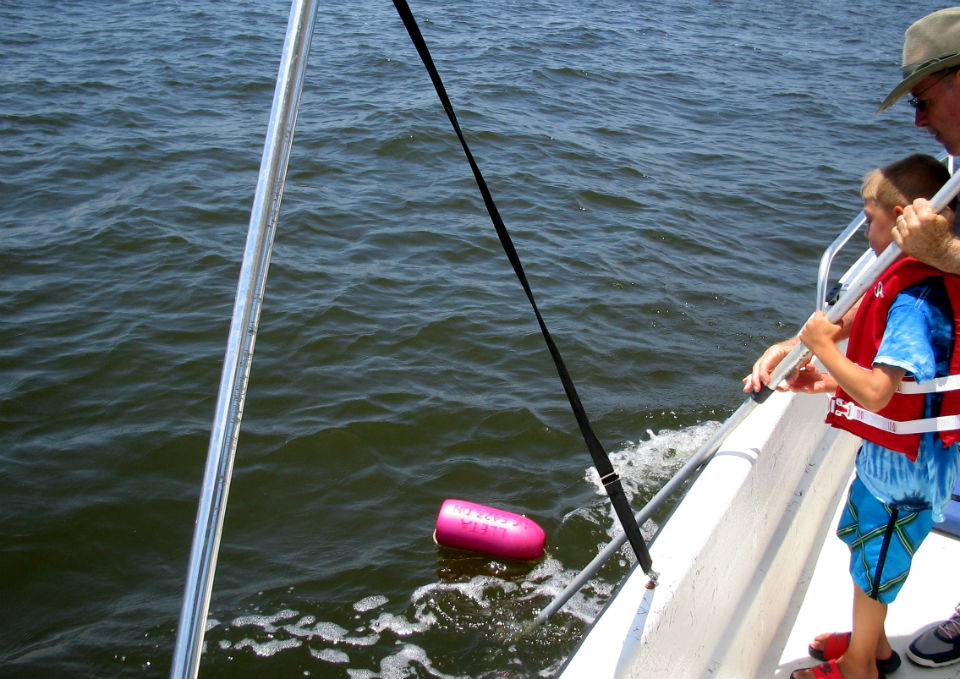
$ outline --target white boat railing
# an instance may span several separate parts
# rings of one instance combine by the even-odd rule
[[[851,309],[865,292],[870,289],[882,273],[901,256],[902,252],[897,243],[891,243],[863,272],[860,276],[853,280],[835,304],[826,311],[827,318],[832,322],[836,323]],[[795,348],[780,364],[772,376],[769,384],[778,385],[799,365],[809,356],[810,352],[803,344],[798,344]],[[930,202],[934,211],[939,212],[946,208],[960,190],[960,173],[953,175],[934,196]],[[765,395],[757,399],[762,401]]]
[[[831,266],[836,255],[866,223],[867,219],[864,210],[859,213],[825,250],[821,258],[818,272],[817,293],[815,309],[826,311],[833,291],[829,286]],[[870,264],[874,256],[871,250],[867,249],[857,262],[847,271],[841,284],[846,280],[852,280],[858,277],[864,268]],[[952,155],[944,154],[938,159],[947,165],[950,175],[954,174],[955,160]]]
[[[204,474],[170,676],[175,679],[197,676],[233,464],[262,302],[310,45],[315,23],[318,0],[293,0],[280,65],[239,279]]]
[[[867,219],[865,214],[862,210],[834,240],[825,250],[820,261],[817,284],[817,295],[815,309],[826,311],[829,304],[832,291],[829,285],[831,266],[836,255],[864,225]],[[865,256],[870,254],[869,249]]]

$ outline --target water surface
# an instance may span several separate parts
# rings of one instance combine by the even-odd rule
[[[321,4],[260,325],[211,607],[201,676],[445,677],[552,676],[633,561],[626,552],[613,561],[548,626],[524,635],[523,628],[616,531],[532,314],[500,247],[462,153],[391,3]],[[0,496],[1,665],[5,676],[164,676],[168,674],[225,342],[288,11],[279,1],[14,2],[0,4],[0,200]],[[638,509],[742,400],[738,382],[763,346],[794,331],[812,309],[818,254],[859,209],[859,180],[869,169],[914,151],[941,152],[902,103],[880,117],[874,109],[898,80],[902,30],[936,6],[917,2],[776,3],[763,0],[635,2],[423,2],[412,6],[596,431],[623,474]],[[527,514],[548,532],[547,556],[533,563],[508,562],[439,548],[430,540],[440,503],[451,496]]]

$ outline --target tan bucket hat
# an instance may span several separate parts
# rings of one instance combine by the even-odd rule
[[[920,81],[932,74],[960,64],[960,7],[951,7],[934,12],[913,23],[905,32],[902,61],[902,82],[893,89],[880,106],[877,112],[882,112],[907,93]]]

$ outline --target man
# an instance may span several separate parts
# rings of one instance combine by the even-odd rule
[[[960,8],[954,7],[935,12],[914,23],[906,31],[903,52],[903,81],[891,91],[877,112],[883,111],[909,91],[915,111],[915,126],[929,130],[951,155],[960,155]],[[904,252],[944,271],[960,274],[960,243],[946,219],[932,210],[928,201],[920,199],[908,206],[894,228],[894,239]],[[950,619],[925,631],[910,643],[907,653],[911,660],[923,666],[938,667],[960,662],[960,604]]]
[[[935,12],[915,22],[906,30],[902,61],[903,80],[893,89],[880,106],[878,114],[907,94],[914,109],[916,127],[928,129],[951,155],[960,155],[960,6]],[[918,199],[908,206],[896,221],[893,231],[894,240],[904,252],[943,271],[960,274],[960,241],[945,217],[934,212],[928,200]],[[924,631],[910,644],[907,654],[914,663],[928,667],[940,667],[960,662],[960,604],[951,618]],[[771,371],[798,342],[796,337],[769,347],[753,366],[752,374],[744,379],[745,391],[757,391],[769,381]],[[803,370],[795,387],[810,392],[822,391],[826,386],[818,370]]]
[[[903,53],[903,80],[887,97],[878,110],[879,114],[910,91],[910,103],[915,107],[915,123],[917,127],[926,128],[945,148],[951,155],[960,155],[960,7],[937,11],[916,22],[907,30]],[[894,240],[905,252],[945,271],[960,274],[960,241],[955,237],[946,219],[932,211],[928,201],[920,199],[907,209],[894,228]]]

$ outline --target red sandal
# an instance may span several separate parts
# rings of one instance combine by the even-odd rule
[[[851,632],[844,633],[833,633],[826,636],[823,640],[823,647],[818,649],[811,645],[808,648],[809,655],[816,659],[824,661],[840,658],[846,651],[849,645]],[[876,659],[878,670],[882,676],[897,671],[901,664],[901,659],[897,651],[892,651],[892,655],[886,659]]]
[[[833,659],[813,667],[799,669],[791,673],[790,679],[799,679],[796,674],[805,670],[812,671],[814,679],[844,679],[843,675],[838,666],[837,660]],[[882,673],[877,679],[884,679]]]
[[[831,633],[822,639],[823,644],[822,648],[815,648],[812,644],[808,646],[808,652],[811,657],[823,661],[840,658],[846,651],[849,645],[849,642],[852,632],[846,632],[844,633]],[[823,635],[819,635],[814,641],[820,640]]]

